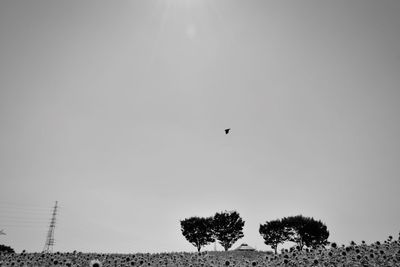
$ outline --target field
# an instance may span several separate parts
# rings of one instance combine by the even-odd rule
[[[269,252],[240,252],[236,251],[220,252],[185,253],[133,254],[104,254],[75,252],[69,253],[50,253],[46,254],[38,253],[0,254],[0,267],[17,266],[59,266],[68,267],[89,266],[98,267],[102,266],[106,267],[127,266],[157,266],[161,267],[216,266],[400,266],[400,241],[390,238],[383,243],[377,242],[370,244],[353,244],[349,246],[335,246],[323,247],[316,249],[305,249],[301,251],[294,249],[283,251],[277,255],[274,255]]]

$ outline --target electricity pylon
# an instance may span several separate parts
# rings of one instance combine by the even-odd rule
[[[43,251],[45,253],[51,253],[53,250],[54,242],[55,244],[54,237],[54,231],[56,222],[57,208],[58,208],[57,206],[58,202],[56,201],[54,206],[50,223],[45,244]]]

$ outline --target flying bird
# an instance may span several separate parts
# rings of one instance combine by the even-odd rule
[[[225,134],[228,134],[230,130],[230,128],[226,129],[225,130]]]

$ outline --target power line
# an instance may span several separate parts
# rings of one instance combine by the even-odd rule
[[[48,217],[48,208],[45,212],[44,210],[32,209],[25,207],[20,206],[18,207],[1,207],[0,205],[0,221],[5,219],[26,220],[42,220]],[[58,210],[60,210],[60,207],[58,207]]]
[[[49,221],[41,220],[16,220],[8,219],[6,220],[0,219],[2,224],[5,223],[26,223],[24,222],[29,223],[46,223]]]
[[[7,221],[39,221],[43,222],[44,221],[48,221],[48,220],[44,215],[38,214],[31,214],[13,213],[0,213],[0,222]]]
[[[44,213],[48,212],[48,208],[47,211],[44,209],[35,209],[24,207],[16,207],[4,206],[0,206],[0,210],[4,211],[21,212],[31,212],[40,213]]]
[[[2,201],[1,203],[0,201],[0,208],[5,208],[22,209],[35,210],[48,211],[48,207],[39,206],[35,205],[23,205],[15,203],[7,202]]]
[[[9,224],[11,225],[6,224],[2,224],[2,227],[9,228],[22,228],[26,229],[35,228],[45,229],[46,227],[41,224],[40,225],[38,224]]]

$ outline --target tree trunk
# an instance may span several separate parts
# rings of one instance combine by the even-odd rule
[[[302,240],[301,239],[299,244],[300,250],[302,250],[304,246],[304,244]]]

